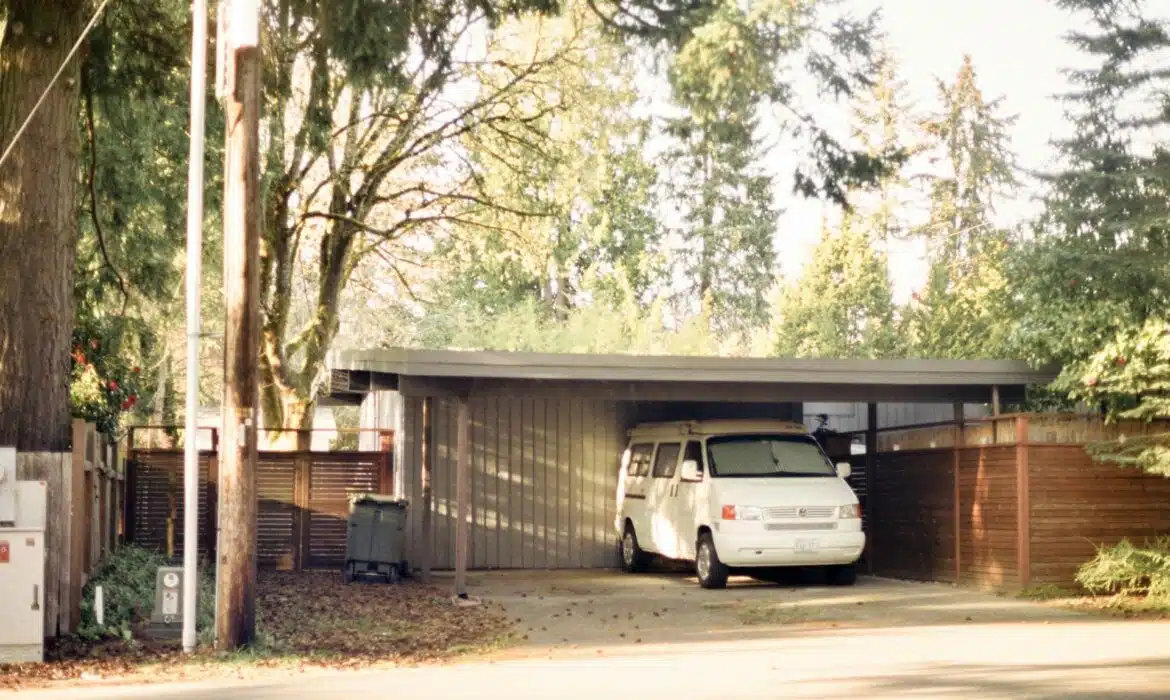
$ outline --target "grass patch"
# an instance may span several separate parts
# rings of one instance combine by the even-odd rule
[[[744,603],[739,608],[737,612],[740,623],[746,626],[797,624],[819,619],[822,611],[811,609],[806,606],[760,603]]]
[[[1065,599],[1077,597],[1078,593],[1069,589],[1053,584],[1042,584],[1020,590],[1016,595],[1019,598],[1027,600],[1042,601]]]

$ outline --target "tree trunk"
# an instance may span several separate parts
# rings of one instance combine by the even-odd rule
[[[71,440],[69,393],[76,221],[76,184],[78,169],[79,60],[75,57],[49,94],[0,171],[0,445],[13,445],[25,452],[66,450]],[[0,153],[6,148],[67,55],[84,24],[84,0],[8,0],[8,20],[0,36]]]
[[[262,439],[265,449],[287,451],[308,451],[311,447],[311,432],[314,422],[316,403],[302,396],[294,388],[283,388],[274,381],[271,372],[266,363],[261,362],[262,390],[261,395],[264,432]]]

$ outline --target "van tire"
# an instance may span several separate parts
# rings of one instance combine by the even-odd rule
[[[630,573],[638,573],[645,569],[649,560],[649,555],[640,548],[634,528],[631,523],[627,523],[622,537],[619,541],[619,555],[623,571]]]
[[[829,584],[837,586],[851,586],[856,583],[857,573],[856,567],[853,563],[849,565],[831,566],[826,570],[826,577]]]
[[[698,539],[696,551],[696,573],[700,586],[705,589],[720,589],[725,588],[729,577],[729,568],[720,561],[711,534],[707,532],[702,532]]]

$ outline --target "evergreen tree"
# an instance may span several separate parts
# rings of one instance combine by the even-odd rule
[[[908,212],[918,194],[911,181],[913,176],[909,169],[915,158],[923,153],[927,147],[921,123],[915,113],[915,107],[909,95],[907,82],[898,74],[898,61],[886,52],[880,59],[880,67],[872,88],[857,99],[852,109],[854,138],[867,154],[876,158],[897,154],[899,158],[877,182],[874,191],[857,190],[848,194],[855,210],[864,212],[870,217],[876,241],[887,243],[892,239],[901,239],[911,235],[912,223]]]
[[[937,172],[930,177],[930,219],[918,232],[927,244],[931,264],[927,283],[906,313],[907,325],[917,354],[930,357],[985,358],[1002,354],[1007,330],[996,305],[1005,286],[1001,263],[1010,243],[1009,233],[996,229],[993,218],[997,201],[1016,189],[1014,157],[1010,150],[1008,130],[1015,118],[1001,116],[1002,98],[987,100],[981,91],[970,56],[966,56],[953,84],[939,83],[940,110],[923,123],[930,142],[930,160]]]
[[[821,239],[802,275],[785,289],[779,304],[774,354],[786,357],[865,358],[897,357],[900,353],[899,341],[894,322],[894,306],[887,264],[884,255],[876,251],[862,223],[848,216],[838,230],[823,229]]]
[[[1164,67],[1170,58],[1170,24],[1143,16],[1143,4],[1119,0],[1062,0],[1059,4],[1085,20],[1085,29],[1073,33],[1069,40],[1091,61],[1089,67],[1068,72],[1075,89],[1063,97],[1075,133],[1058,143],[1065,169],[1046,178],[1051,188],[1033,240],[1026,244],[1009,268],[1014,313],[1020,320],[1013,338],[1018,352],[1036,363],[1060,363],[1063,371],[1053,388],[1066,398],[1105,406],[1112,417],[1170,418],[1170,344],[1166,320],[1170,294],[1170,152],[1164,137],[1170,118],[1165,96],[1170,92],[1170,75]],[[1170,445],[1160,436],[1100,447],[1101,456],[1170,475]]]
[[[89,17],[89,3],[82,0],[0,0],[0,153],[11,151],[0,167],[0,444],[13,445],[22,452],[67,452],[70,440],[70,355],[72,350],[74,246],[77,235],[76,208],[78,153],[75,143],[80,101],[80,72],[77,60],[65,61]],[[18,130],[40,101],[39,110],[18,143],[14,141]],[[60,67],[63,73],[53,89],[40,97]]]
[[[530,52],[532,47],[575,32],[573,55],[549,71],[532,98],[555,107],[540,121],[471,132],[465,142],[469,160],[476,164],[483,196],[509,205],[483,209],[460,218],[439,241],[433,260],[441,270],[425,312],[437,318],[426,323],[429,344],[458,336],[467,319],[487,319],[513,309],[540,310],[548,321],[566,321],[576,308],[597,307],[618,313],[648,302],[658,281],[656,251],[662,234],[653,209],[657,174],[643,153],[649,120],[635,115],[638,95],[634,87],[635,66],[629,51],[601,40],[596,20],[590,14],[570,11],[556,20],[516,23],[514,54]],[[548,133],[535,152],[523,133],[534,128]]]
[[[715,332],[743,332],[764,322],[767,316],[766,294],[774,279],[775,257],[773,239],[778,213],[774,207],[771,178],[762,172],[758,159],[761,149],[751,104],[730,102],[701,109],[692,108],[689,116],[671,121],[668,130],[678,143],[666,156],[670,171],[669,193],[683,221],[677,232],[682,243],[675,259],[676,274],[686,281],[684,310],[711,318]]]

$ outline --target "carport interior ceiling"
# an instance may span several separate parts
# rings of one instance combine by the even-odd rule
[[[396,490],[415,504],[423,504],[421,472],[426,444],[431,466],[433,536],[430,559],[435,568],[455,568],[458,398],[468,399],[470,496],[469,566],[476,569],[601,567],[616,564],[613,525],[619,458],[629,428],[641,421],[716,418],[774,418],[801,421],[801,401],[836,401],[942,403],[989,401],[996,386],[1004,403],[1019,398],[1028,384],[1049,381],[1055,373],[1034,370],[1019,362],[739,359],[725,358],[556,355],[525,353],[392,350],[336,352],[330,359],[332,395],[362,404],[362,427],[394,431]],[[422,508],[412,507],[408,525],[409,557],[418,561],[423,543]],[[365,433],[363,440],[378,441],[377,433]]]

